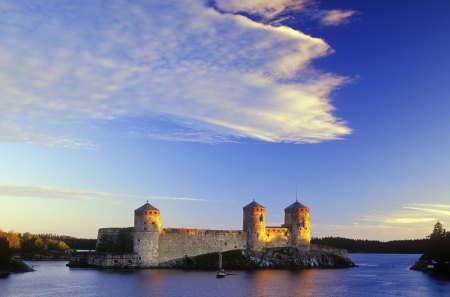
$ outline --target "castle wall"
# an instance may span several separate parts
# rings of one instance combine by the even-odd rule
[[[118,268],[136,268],[138,264],[137,258],[137,254],[127,253],[108,253],[86,252],[77,252],[75,253],[71,253],[69,261],[69,265],[71,265],[74,267],[81,267]]]
[[[161,230],[159,241],[159,263],[173,259],[180,258],[187,256],[193,256],[208,253],[238,249],[245,249],[245,235],[243,231],[217,230],[191,229],[185,229],[165,228]]]
[[[266,227],[266,230],[264,236],[260,239],[263,243],[265,248],[278,247],[283,247],[288,245],[288,241],[290,234],[288,228],[284,227]]]
[[[162,228],[160,211],[148,203],[135,210],[135,217],[133,231],[133,256],[127,256],[123,259],[116,255],[112,259],[110,256],[94,255],[89,256],[90,265],[110,266],[125,265],[143,267],[157,267],[160,263],[189,256],[195,256],[209,253],[239,249],[246,249],[254,251],[260,251],[266,248],[281,247],[300,247],[310,243],[310,224],[309,209],[297,202],[285,209],[285,223],[280,227],[266,227],[265,208],[254,201],[243,208],[243,231],[219,230]],[[97,244],[103,235],[109,235],[117,241],[119,233],[123,228],[101,228],[98,232]]]
[[[114,239],[116,240],[119,232],[121,232],[119,231],[126,228],[119,228],[111,227],[109,228],[102,228],[98,229],[97,241],[104,235],[109,235]]]

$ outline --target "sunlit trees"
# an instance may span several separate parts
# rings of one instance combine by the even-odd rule
[[[13,231],[9,231],[6,236],[7,239],[9,243],[9,247],[14,250],[19,250],[21,247],[20,241],[20,237],[19,237],[18,233],[17,233]]]

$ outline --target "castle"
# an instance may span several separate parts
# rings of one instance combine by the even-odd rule
[[[146,268],[157,267],[161,264],[171,260],[217,252],[223,252],[233,250],[244,250],[261,251],[266,248],[279,247],[299,247],[308,248],[310,241],[310,212],[309,208],[297,201],[285,208],[285,218],[283,226],[271,227],[266,226],[266,208],[254,200],[243,208],[243,230],[218,230],[174,228],[162,228],[161,223],[161,211],[148,202],[134,211],[134,227],[129,228],[133,235],[133,254],[110,254],[94,253],[87,255],[80,254],[76,255],[74,261],[83,262],[90,266],[111,267],[133,267]],[[124,228],[101,228],[98,232],[97,245],[105,235],[117,238],[118,233]]]

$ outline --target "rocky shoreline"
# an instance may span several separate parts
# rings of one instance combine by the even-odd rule
[[[448,262],[441,263],[433,260],[427,260],[420,258],[414,265],[410,267],[410,270],[420,271],[443,275],[450,275],[450,263]]]
[[[13,273],[19,273],[30,272],[35,271],[35,270],[20,259],[12,259],[8,266],[0,268],[0,277],[6,277]]]
[[[306,250],[289,247],[283,247],[279,248],[270,248],[260,252],[243,250],[233,250],[222,253],[223,263],[223,267],[227,269],[279,269],[294,268],[298,269],[315,268],[346,268],[355,267],[355,265],[348,257],[321,250]],[[210,253],[201,255],[168,261],[160,264],[159,268],[196,269],[217,269],[218,265],[218,253]]]

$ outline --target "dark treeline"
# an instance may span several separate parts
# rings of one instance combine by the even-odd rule
[[[429,245],[420,259],[425,260],[434,261],[440,264],[445,264],[447,272],[450,274],[450,232],[447,231],[439,221],[435,225],[433,231],[429,237],[428,235],[429,241]]]
[[[69,247],[70,249],[85,250],[95,250],[97,240],[95,239],[78,238],[70,236],[62,235],[58,235],[46,233],[44,234],[37,234],[39,237],[47,239],[52,239],[62,241],[66,243]]]
[[[386,242],[375,240],[352,239],[337,237],[325,237],[323,238],[312,238],[311,243],[330,246],[345,249],[351,253],[387,253],[420,254],[426,251],[428,247],[429,239],[400,240],[386,241]]]

